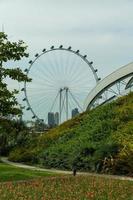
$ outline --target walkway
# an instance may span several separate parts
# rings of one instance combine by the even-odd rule
[[[72,171],[67,171],[52,169],[46,169],[33,166],[23,164],[9,161],[7,157],[2,157],[1,160],[3,162],[10,165],[17,167],[28,169],[32,170],[43,171],[55,173],[66,174],[70,174],[68,175],[72,174]],[[99,174],[93,173],[82,172],[78,172],[77,175],[85,175],[98,177],[102,177],[111,179],[115,179],[124,180],[133,181],[133,178],[131,177],[120,176],[112,175]]]

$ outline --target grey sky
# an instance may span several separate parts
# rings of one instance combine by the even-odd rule
[[[87,54],[89,60],[94,62],[94,67],[98,68],[100,77],[104,77],[113,71],[122,66],[133,61],[132,53],[133,51],[133,0],[11,0],[0,0],[0,25],[4,24],[4,30],[9,36],[11,40],[15,40],[21,39],[25,41],[29,47],[30,60],[36,52],[40,52],[44,48],[49,48],[51,45],[58,46],[62,44],[66,47],[70,45],[75,49],[80,49],[82,54]],[[22,61],[23,66],[27,64]]]
[[[82,52],[87,54],[89,59],[94,61],[94,65],[96,65],[99,70],[100,75],[104,76],[108,74],[119,67],[132,61],[133,41],[133,1],[131,0],[60,0],[11,0],[0,0],[0,25],[4,24],[5,30],[12,39],[13,40],[23,39],[28,45],[30,54],[41,51],[44,47],[49,48],[52,44],[56,45],[63,44],[67,46],[70,45],[75,49],[79,48]]]

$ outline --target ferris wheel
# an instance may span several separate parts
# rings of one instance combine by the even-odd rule
[[[83,107],[84,101],[89,92],[96,84],[100,79],[97,74],[97,69],[94,69],[93,62],[88,61],[87,55],[82,55],[79,50],[74,51],[71,47],[65,48],[61,45],[56,49],[53,45],[49,50],[43,49],[40,54],[36,54],[34,59],[29,61],[29,67],[25,71],[28,76],[33,80],[29,83],[25,82],[22,91],[24,91],[25,96],[23,100],[24,102],[25,100],[28,106],[26,110],[32,112],[32,119],[43,120],[47,125],[48,121],[48,117],[49,113],[54,113],[58,114],[59,118],[59,124],[71,118],[72,112],[73,109],[77,109],[79,112],[83,112]]]

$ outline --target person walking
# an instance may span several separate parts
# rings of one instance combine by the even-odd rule
[[[73,176],[76,176],[77,172],[77,168],[75,164],[73,164],[72,170],[73,172]]]

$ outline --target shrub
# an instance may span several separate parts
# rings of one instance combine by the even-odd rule
[[[29,149],[21,148],[17,148],[10,152],[9,156],[9,160],[16,162],[21,162],[32,163],[30,162],[35,163],[36,159],[37,161],[36,153],[32,150],[30,151]]]

